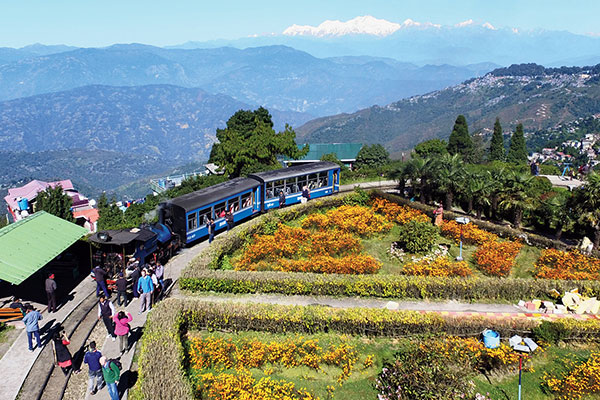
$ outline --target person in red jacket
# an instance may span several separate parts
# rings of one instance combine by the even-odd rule
[[[119,311],[113,318],[115,323],[115,327],[114,332],[118,336],[119,340],[119,344],[121,355],[125,353],[128,349],[128,334],[130,330],[129,324],[133,318],[129,312],[126,316],[124,311]]]

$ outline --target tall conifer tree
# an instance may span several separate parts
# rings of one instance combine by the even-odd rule
[[[473,152],[473,143],[468,131],[468,127],[466,119],[463,115],[459,115],[456,120],[451,135],[450,135],[447,148],[449,153],[453,155],[458,154],[462,155],[465,160],[470,160]]]
[[[499,118],[496,118],[494,125],[493,135],[491,141],[489,152],[489,161],[503,161],[505,158],[505,153],[504,142],[501,124],[500,123]]]
[[[515,131],[512,135],[509,149],[507,157],[507,161],[513,163],[520,163],[527,162],[528,158],[528,154],[527,152],[523,129],[523,124],[518,124]]]

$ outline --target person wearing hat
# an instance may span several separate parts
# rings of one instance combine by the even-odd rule
[[[110,361],[106,356],[101,356],[99,360],[102,370],[103,377],[107,387],[111,400],[119,400],[119,396],[118,391],[117,384],[120,377],[120,371],[118,367],[115,363]]]
[[[119,307],[123,305],[127,306],[127,281],[124,276],[123,272],[119,272],[119,278],[117,279],[116,284],[118,295],[117,299]]]
[[[48,313],[56,312],[56,292],[57,286],[54,280],[55,275],[51,272],[45,282],[45,288],[47,296],[48,306]]]

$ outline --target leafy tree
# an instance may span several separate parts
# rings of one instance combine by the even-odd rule
[[[516,228],[520,229],[524,211],[533,209],[534,205],[534,198],[529,195],[528,191],[533,182],[534,177],[523,173],[515,172],[511,171],[508,175],[505,181],[504,189],[501,194],[500,207],[508,211],[512,214],[512,223]]]
[[[489,161],[503,161],[505,157],[505,151],[503,134],[502,129],[499,119],[500,118],[496,118],[494,125],[493,135],[491,141],[489,152]]]
[[[449,153],[439,158],[433,160],[431,173],[433,182],[442,196],[444,196],[444,209],[451,210],[455,193],[459,191],[464,184],[465,175],[465,171],[462,158],[459,154],[450,155]]]
[[[510,145],[507,157],[507,161],[513,163],[517,164],[527,162],[528,158],[528,154],[527,152],[523,129],[523,124],[518,124],[514,133],[511,138]]]
[[[97,201],[99,213],[98,228],[99,230],[116,229],[127,227],[124,222],[123,212],[116,206],[114,197],[109,204],[109,202],[104,191]]]
[[[74,218],[71,210],[72,204],[72,198],[63,192],[62,186],[58,185],[53,188],[49,187],[43,191],[38,193],[36,198],[35,209],[37,211],[45,211],[60,218],[64,219],[70,222],[74,222]]]
[[[355,165],[357,169],[368,168],[375,168],[380,167],[390,162],[389,158],[389,154],[385,148],[380,144],[375,144],[371,145],[364,145],[360,150],[357,155]]]
[[[582,187],[577,189],[574,194],[573,199],[574,208],[576,211],[576,215],[579,215],[579,221],[589,227],[593,234],[594,249],[598,249],[600,245],[600,175],[594,172],[588,176],[586,184]]]
[[[339,160],[336,153],[326,153],[328,154],[323,154],[320,159],[320,161],[326,161],[335,163],[340,166],[341,169],[343,170],[347,169],[344,163]]]
[[[463,115],[459,115],[456,120],[451,134],[449,138],[447,149],[451,155],[458,154],[462,155],[464,159],[468,161],[471,159],[473,151],[473,143],[469,133],[466,119]]]
[[[261,107],[254,111],[238,110],[227,122],[227,128],[217,130],[216,134],[218,141],[212,148],[209,161],[218,165],[225,173],[226,177],[233,178],[249,174],[249,173],[273,169],[280,167],[277,157],[282,155],[294,158],[298,158],[308,153],[308,145],[301,150],[298,148],[295,141],[296,135],[292,128],[287,124],[283,132],[275,133],[271,116],[265,108]]]
[[[447,146],[448,145],[444,140],[438,139],[432,139],[420,143],[415,146],[414,151],[418,156],[425,158],[433,156],[438,156],[443,155],[448,153]]]

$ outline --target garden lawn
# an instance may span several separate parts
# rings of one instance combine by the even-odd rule
[[[377,392],[373,386],[376,378],[382,367],[383,359],[392,358],[394,349],[393,345],[396,341],[388,339],[371,339],[355,337],[345,337],[346,343],[355,347],[359,355],[359,361],[355,364],[351,376],[340,386],[337,382],[337,378],[342,370],[337,367],[322,365],[322,371],[316,371],[305,366],[290,368],[279,366],[273,367],[274,372],[269,376],[275,380],[283,380],[294,383],[295,387],[305,389],[324,400],[328,398],[327,385],[335,388],[333,399],[352,400],[373,399],[377,398]],[[257,339],[263,343],[284,342],[289,339],[301,338],[305,340],[317,339],[322,349],[326,350],[330,344],[337,345],[343,342],[339,335],[329,334],[301,335],[295,334],[280,335],[266,333],[246,332],[236,334],[200,332],[195,331],[188,334],[189,337],[216,337],[224,339],[231,339],[236,342],[242,339]],[[268,376],[263,372],[272,365],[266,364],[262,369],[253,368],[249,371],[256,380]],[[211,372],[217,374],[218,370],[207,370],[197,371],[190,368],[188,371],[192,381],[201,373]],[[374,355],[374,365],[365,369],[363,362],[368,355]],[[191,342],[186,340],[185,346],[188,352]],[[222,372],[237,374],[235,370],[226,370]]]
[[[545,372],[552,373],[558,373],[565,370],[562,363],[559,360],[571,355],[583,359],[587,358],[592,350],[599,350],[598,344],[591,344],[587,345],[571,345],[564,347],[552,346],[540,354],[536,354],[533,362],[534,368],[534,372],[522,372],[522,398],[529,400],[549,400],[555,398],[553,394],[546,393],[542,387],[542,377]],[[484,394],[489,393],[489,397],[493,400],[512,399],[516,399],[518,392],[518,367],[515,367],[513,373],[504,375],[500,377],[494,376],[490,377],[491,382],[483,375],[477,376],[474,380],[478,392]],[[598,399],[597,394],[581,398],[585,400]]]

